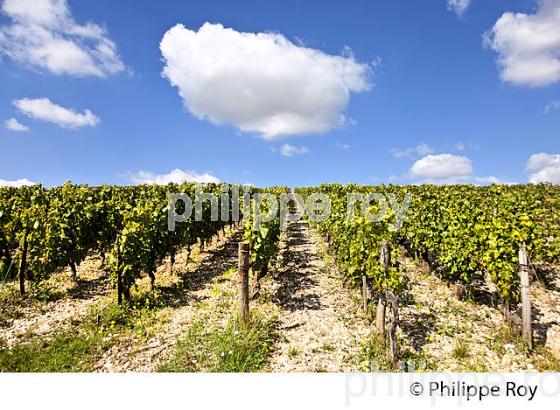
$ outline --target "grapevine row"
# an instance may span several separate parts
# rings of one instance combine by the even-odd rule
[[[521,245],[525,244],[533,261],[546,262],[557,262],[560,258],[560,187],[543,184],[506,186],[498,185],[483,187],[468,185],[442,186],[425,185],[413,186],[377,186],[373,187],[334,184],[297,190],[304,197],[313,191],[328,194],[331,201],[331,217],[317,225],[318,229],[328,236],[341,269],[349,279],[358,282],[362,275],[369,277],[378,290],[399,288],[401,279],[396,271],[382,268],[379,258],[379,249],[383,240],[390,241],[393,250],[402,246],[432,262],[448,282],[464,284],[468,289],[475,277],[488,273],[506,305],[516,301],[519,295],[518,252]],[[395,194],[400,204],[408,193],[412,199],[401,228],[395,231],[389,229],[395,221],[395,215],[390,210],[382,221],[371,222],[357,209],[351,220],[347,219],[347,195],[351,193],[363,193]],[[375,214],[379,209],[379,204],[373,201],[370,213]]]

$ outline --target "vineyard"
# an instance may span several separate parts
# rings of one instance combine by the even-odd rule
[[[329,197],[329,215],[292,218],[284,227],[280,215],[261,221],[258,217],[272,210],[269,202],[255,200],[255,194],[288,195],[290,188],[278,187],[265,189],[207,184],[201,187],[217,201],[203,200],[190,217],[181,219],[169,230],[169,215],[184,215],[188,205],[183,201],[170,201],[170,193],[195,197],[199,184],[89,187],[69,183],[48,189],[38,185],[0,190],[0,371],[271,371],[466,370],[477,371],[560,370],[560,187],[549,185],[362,186],[337,184],[295,189],[286,211],[294,217],[316,193]],[[361,199],[362,207],[349,200],[351,194]],[[370,215],[383,215],[373,222]]]
[[[506,309],[519,298],[519,248],[524,245],[535,262],[558,262],[560,255],[560,225],[559,190],[555,187],[544,185],[511,187],[498,186],[484,187],[459,186],[455,187],[400,187],[371,188],[355,186],[327,186],[318,188],[330,195],[334,210],[326,222],[318,227],[321,232],[327,234],[335,252],[339,256],[338,263],[349,279],[360,280],[362,275],[372,280],[376,291],[392,290],[396,292],[401,285],[398,269],[380,264],[379,250],[383,241],[387,241],[394,250],[402,246],[415,255],[428,261],[443,279],[471,292],[473,283],[481,274],[488,275]],[[402,201],[406,194],[411,194],[410,213],[405,217],[403,229],[391,229],[397,215],[387,215],[384,221],[372,223],[358,213],[349,221],[345,216],[347,211],[346,194],[359,191],[365,195],[377,193],[397,195],[396,201]]]

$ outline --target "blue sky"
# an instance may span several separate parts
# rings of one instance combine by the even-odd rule
[[[0,22],[0,181],[5,185],[23,179],[51,186],[70,180],[77,183],[131,183],[195,178],[261,185],[313,185],[325,182],[386,183],[439,182],[560,182],[560,2],[477,0],[455,2],[455,9],[444,0],[326,2],[322,1],[141,1],[20,0],[4,0]],[[16,29],[37,31],[42,33],[36,44],[28,44]],[[166,33],[179,23],[185,26],[168,37],[169,52],[164,56],[159,46]],[[259,50],[274,36],[284,36],[290,44],[277,43],[263,55]],[[58,39],[77,46],[77,50],[47,43]],[[100,44],[110,44],[101,56],[91,51]],[[201,27],[208,22],[208,32],[203,39]],[[265,33],[263,38],[240,33]],[[283,131],[270,131],[273,123]],[[248,87],[252,96],[241,96]],[[486,46],[483,39],[486,32],[490,33]],[[166,66],[171,74],[161,75]],[[179,57],[188,49],[188,58]]]

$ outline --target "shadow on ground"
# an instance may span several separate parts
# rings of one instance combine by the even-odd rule
[[[192,292],[200,289],[215,278],[224,273],[226,270],[237,267],[238,248],[238,244],[242,236],[242,231],[237,231],[227,239],[225,243],[220,244],[217,248],[209,251],[198,268],[191,272],[180,272],[180,276],[184,278],[183,283],[176,283],[170,286],[157,286],[158,296],[161,302],[167,306],[174,307],[178,307],[203,300],[203,298],[197,295]]]
[[[311,243],[309,238],[303,232],[305,222],[301,221],[297,221],[289,225],[287,231],[287,238],[288,250],[285,254],[285,267],[275,277],[279,285],[273,297],[273,302],[285,309],[292,311],[301,310],[319,310],[324,308],[320,302],[320,298],[317,294],[309,293],[303,293],[300,297],[298,294],[301,289],[309,289],[317,285],[317,282],[309,276],[313,267],[313,262],[317,260],[317,255],[310,250]]]

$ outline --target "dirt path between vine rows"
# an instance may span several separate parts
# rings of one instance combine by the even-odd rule
[[[549,266],[542,264],[540,268],[540,272],[534,276],[530,291],[532,300],[533,325],[535,333],[535,340],[537,344],[543,345],[551,350],[556,357],[560,359],[560,271],[557,266]]]
[[[55,331],[65,327],[71,319],[78,319],[86,315],[90,308],[111,292],[111,287],[109,277],[100,267],[100,257],[94,256],[88,258],[80,265],[77,283],[73,283],[69,278],[69,269],[50,278],[47,283],[51,285],[55,292],[64,294],[55,300],[44,302],[40,302],[29,300],[19,312],[19,318],[11,320],[9,325],[0,329],[0,341],[10,348],[21,340],[31,337],[44,337]]]
[[[266,282],[266,291],[272,295],[272,301],[281,308],[279,329],[280,337],[276,350],[272,357],[268,370],[274,372],[341,372],[360,370],[358,353],[362,343],[371,333],[371,328],[357,313],[358,299],[353,292],[343,287],[341,279],[332,268],[328,266],[322,256],[325,250],[322,240],[309,230],[306,222],[299,221],[290,223],[287,230],[285,266],[277,272],[274,280]]]
[[[241,230],[234,230],[215,245],[206,250],[203,257],[198,265],[193,271],[188,273],[188,290],[177,289],[175,285],[158,287],[159,297],[166,307],[159,313],[157,322],[159,326],[156,333],[147,340],[139,339],[137,335],[132,332],[123,336],[105,352],[94,368],[99,372],[152,372],[157,371],[158,365],[172,354],[173,347],[184,333],[186,328],[199,316],[199,304],[213,299],[212,288],[208,284],[228,270],[237,266],[238,246],[242,234]]]
[[[30,299],[20,310],[18,318],[12,319],[8,326],[0,327],[0,343],[10,348],[20,342],[32,338],[44,338],[69,327],[72,322],[78,322],[84,318],[94,306],[106,303],[114,291],[108,274],[101,269],[99,256],[95,255],[87,258],[78,268],[78,280],[75,284],[69,279],[70,273],[68,269],[49,278],[47,282],[54,292],[63,295],[55,300],[44,302],[34,302]],[[208,245],[205,251],[201,251],[198,246],[194,247],[189,257],[189,268],[194,269],[201,264],[200,270],[205,268],[207,259],[211,259],[210,264],[214,263],[212,259],[215,252],[219,252],[225,244],[239,239],[231,233]],[[157,278],[168,276],[169,266],[169,261],[165,260],[158,268]],[[186,248],[176,255],[176,266],[185,266],[187,257]],[[196,286],[197,276],[195,270],[193,286]],[[169,303],[179,303],[173,300]]]
[[[550,286],[557,290],[546,289],[542,283],[534,282],[531,287],[533,302],[533,325],[536,350],[531,354],[520,346],[518,337],[512,336],[498,308],[492,305],[489,291],[496,292],[492,289],[477,288],[478,301],[458,300],[453,289],[445,282],[434,274],[426,263],[403,257],[400,262],[408,289],[404,292],[399,310],[400,315],[399,336],[403,349],[413,351],[425,359],[431,370],[438,371],[495,371],[504,372],[557,370],[557,366],[540,347],[545,347],[554,354],[560,316],[557,306],[560,299],[556,282],[550,281]]]

